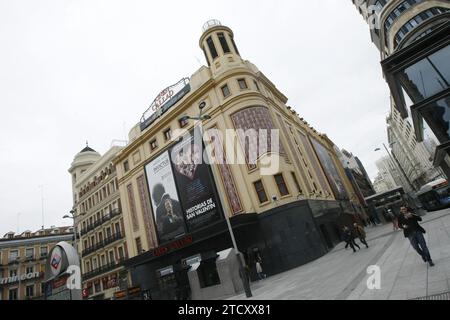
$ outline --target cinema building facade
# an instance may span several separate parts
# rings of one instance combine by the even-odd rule
[[[229,216],[239,249],[244,255],[253,277],[255,277],[255,259],[261,257],[266,274],[273,275],[307,263],[324,255],[340,241],[339,227],[362,218],[365,214],[336,154],[336,147],[327,136],[319,133],[286,104],[288,100],[256,66],[240,57],[232,30],[213,20],[205,26],[200,45],[205,54],[208,65],[201,68],[190,77],[161,92],[138,124],[130,132],[128,145],[120,151],[114,160],[123,208],[127,250],[131,258],[124,262],[131,275],[133,286],[139,286],[146,298],[157,299],[188,298],[189,285],[186,272],[194,262],[201,262],[204,286],[214,286],[214,263],[215,253],[233,247],[225,218]],[[271,142],[262,152],[257,140],[236,134],[236,156],[244,162],[233,164],[229,149],[220,151],[216,146],[224,144],[226,129],[261,132],[279,130],[279,145],[276,149]],[[200,154],[203,144],[215,146],[209,154],[211,165],[192,161]],[[275,158],[280,161],[275,171],[262,173],[269,158]],[[204,142],[186,137],[186,133],[204,132]],[[252,163],[250,153],[258,148],[256,161]],[[188,118],[202,118],[202,131],[197,123]]]

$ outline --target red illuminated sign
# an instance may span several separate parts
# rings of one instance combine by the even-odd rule
[[[183,248],[193,243],[193,237],[189,235],[182,239],[176,241],[164,246],[162,246],[153,250],[152,252],[154,256],[159,257],[168,253],[171,251],[178,250]]]

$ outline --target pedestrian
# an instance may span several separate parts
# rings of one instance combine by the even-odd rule
[[[354,231],[356,236],[358,237],[362,244],[363,244],[367,247],[365,248],[369,248],[369,247],[366,240],[366,233],[363,227],[360,225],[356,223],[354,223]]]
[[[349,245],[353,250],[353,252],[356,252],[355,245],[360,251],[360,249],[359,245],[355,242],[353,233],[352,232],[347,226],[344,226],[343,229],[343,238],[346,243],[345,249],[347,249]]]
[[[387,215],[388,217],[391,221],[393,225],[393,230],[395,231],[399,230],[398,219],[398,218],[394,212],[393,212],[392,208],[388,208],[390,209],[387,209]]]
[[[424,235],[426,232],[422,226],[418,223],[423,219],[416,214],[413,213],[411,209],[404,206],[400,209],[399,223],[399,227],[404,230],[404,234],[405,238],[408,238],[412,246],[422,258],[424,262],[427,262],[432,268],[434,266],[434,262],[432,261],[430,253],[425,240]]]
[[[262,263],[260,259],[259,258],[256,262],[256,269],[259,280],[262,280],[266,278],[266,276],[263,272],[262,266],[261,263]]]

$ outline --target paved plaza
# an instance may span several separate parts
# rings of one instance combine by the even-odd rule
[[[368,241],[370,248],[366,249],[362,244],[361,250],[355,253],[351,249],[345,250],[342,242],[335,249],[325,256],[311,263],[289,271],[252,284],[253,299],[259,300],[403,300],[429,297],[450,292],[450,209],[424,215],[422,225],[427,230],[426,239],[436,267],[429,267],[414,250],[403,234],[402,230],[394,232],[391,224],[377,227],[366,227]],[[381,270],[381,290],[369,290],[367,284],[370,275],[367,272],[367,268],[373,265],[379,266]],[[245,294],[228,298],[245,300]]]

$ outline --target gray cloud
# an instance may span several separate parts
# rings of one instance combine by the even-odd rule
[[[170,3],[149,1],[93,1],[0,1],[0,107],[2,112],[0,132],[0,235],[17,228],[17,212],[21,213],[20,230],[41,228],[41,201],[39,185],[45,185],[45,226],[70,224],[60,218],[69,211],[72,203],[70,178],[67,172],[74,155],[83,148],[87,138],[92,147],[102,153],[108,150],[112,139],[124,139],[124,123],[127,131],[134,125],[160,90],[193,73],[204,63],[204,57],[198,45],[202,24],[212,18],[217,18],[233,29],[242,56],[256,64],[289,98],[289,103],[312,125],[329,136],[339,147],[348,149],[360,157],[373,178],[376,172],[374,148],[386,139],[385,117],[389,108],[388,89],[382,77],[378,51],[370,42],[368,28],[350,1],[335,0],[311,1],[280,0],[276,1],[174,1]]]

